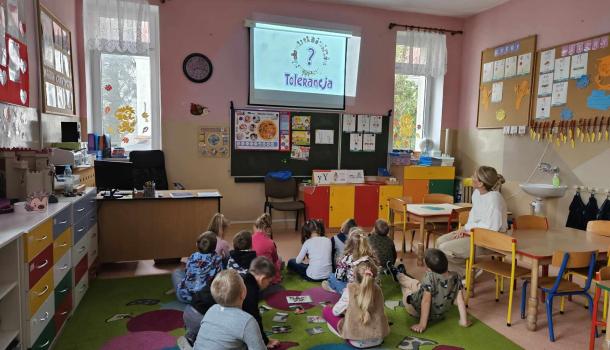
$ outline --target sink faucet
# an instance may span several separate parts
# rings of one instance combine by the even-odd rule
[[[559,167],[555,166],[553,166],[550,164],[545,162],[541,162],[540,164],[539,162],[538,169],[541,171],[547,173],[552,173],[556,174],[559,173]]]

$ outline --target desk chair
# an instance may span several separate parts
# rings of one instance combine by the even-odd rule
[[[549,338],[553,343],[555,340],[552,315],[553,309],[553,298],[557,296],[561,297],[577,295],[583,295],[588,300],[591,317],[593,314],[593,301],[588,292],[593,278],[597,253],[596,251],[584,252],[566,252],[558,251],[553,254],[551,265],[559,268],[558,275],[554,277],[544,276],[538,279],[538,287],[546,293],[545,301],[549,332]],[[584,287],[577,284],[564,278],[569,269],[583,268],[586,267],[588,272]],[[521,318],[525,320],[525,310],[529,280],[525,280],[523,284],[521,303]]]
[[[272,210],[285,211],[296,211],[295,231],[298,231],[299,223],[299,213],[303,212],[303,218],[306,218],[305,205],[303,201],[297,199],[297,193],[298,193],[296,181],[292,176],[290,179],[282,181],[267,176],[265,179],[265,195],[264,212],[268,212],[271,217],[272,215]],[[290,201],[269,201],[273,198],[278,199],[293,199]]]
[[[548,230],[549,227],[547,218],[543,216],[529,215],[521,215],[516,218],[513,222],[513,230],[519,229],[524,230],[532,229],[543,230]]]
[[[143,189],[144,183],[148,181],[154,181],[156,190],[169,190],[165,168],[164,153],[160,150],[152,150],[148,151],[130,151],[129,158],[133,164],[134,182],[134,187],[138,189]]]
[[[473,269],[476,268],[494,274],[496,286],[495,301],[499,302],[500,286],[500,282],[501,278],[509,278],[510,282],[509,296],[507,316],[507,326],[511,327],[511,314],[515,280],[524,277],[530,273],[528,269],[517,266],[516,255],[516,247],[517,241],[512,237],[502,233],[490,230],[479,228],[474,228],[470,234],[470,256],[466,263],[467,264],[466,285],[466,298],[465,302],[467,306],[473,282]],[[510,262],[507,262],[508,256],[502,261],[498,259],[490,260],[476,261],[476,247],[488,248],[497,251],[510,252]]]

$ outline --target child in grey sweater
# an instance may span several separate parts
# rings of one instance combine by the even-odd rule
[[[240,275],[234,270],[224,270],[217,275],[211,285],[211,292],[214,299],[217,303],[208,310],[201,322],[201,326],[193,350],[266,350],[266,346],[262,338],[258,323],[255,318],[241,309],[242,304],[246,296],[246,287]]]

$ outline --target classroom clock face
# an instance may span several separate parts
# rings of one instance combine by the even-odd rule
[[[192,53],[185,58],[183,62],[183,71],[187,78],[191,81],[197,83],[202,83],[210,79],[213,69],[212,63],[208,57],[202,54],[198,53]]]

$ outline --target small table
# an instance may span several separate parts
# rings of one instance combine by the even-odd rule
[[[419,223],[420,236],[424,242],[425,249],[428,249],[428,233],[425,228],[427,223],[440,222],[447,222],[453,210],[462,207],[454,204],[408,204],[406,209],[408,217],[408,221]]]

